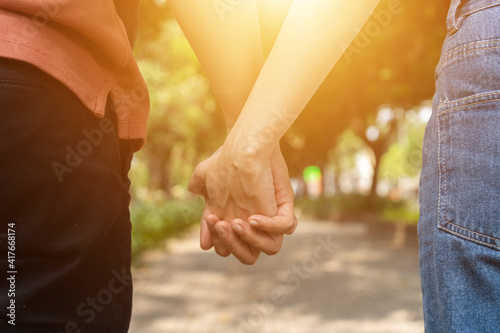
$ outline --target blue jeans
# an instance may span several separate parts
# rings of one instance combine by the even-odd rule
[[[448,34],[443,46],[441,58],[436,70],[436,91],[433,102],[433,112],[426,129],[423,148],[423,167],[420,183],[420,214],[419,227],[420,263],[426,332],[500,332],[500,0],[452,0],[447,22]]]
[[[98,119],[63,85],[35,67],[18,61],[0,58],[0,286],[0,333],[35,332],[47,333],[68,332],[124,333],[128,330],[132,304],[132,280],[130,272],[130,256],[131,226],[128,209],[129,199],[128,189],[130,184],[127,176],[133,152],[132,142],[119,140],[115,131],[116,121],[111,105],[107,106],[105,119]]]

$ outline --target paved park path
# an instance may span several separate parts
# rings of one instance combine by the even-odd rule
[[[295,235],[286,237],[281,253],[273,257],[262,256],[255,266],[244,266],[233,258],[220,258],[212,252],[204,252],[198,248],[198,236],[195,230],[182,238],[168,242],[168,250],[148,253],[144,256],[143,265],[135,270],[134,310],[130,333],[230,333],[234,332],[281,333],[312,333],[316,332],[349,333],[422,333],[423,329],[417,247],[412,238],[404,247],[394,248],[391,236],[377,238],[364,223],[335,224],[331,222],[301,221]]]

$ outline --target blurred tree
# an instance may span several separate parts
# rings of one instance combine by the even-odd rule
[[[398,141],[391,144],[387,152],[382,158],[380,164],[380,179],[386,180],[392,183],[393,188],[397,187],[399,181],[403,178],[410,178],[418,176],[420,172],[422,163],[421,154],[421,145],[423,140],[425,125],[421,119],[418,119],[418,114],[414,110],[410,110],[405,113],[405,118],[398,123],[400,135]]]
[[[345,53],[313,98],[305,110],[281,142],[292,175],[299,176],[305,166],[313,164],[324,165],[328,151],[334,147],[340,134],[347,127],[352,128],[374,152],[375,160],[374,165],[375,169],[372,190],[374,195],[380,160],[394,138],[394,127],[389,123],[386,128],[380,129],[380,135],[372,140],[366,137],[367,130],[372,126],[376,126],[377,113],[382,105],[394,109],[407,109],[420,104],[421,100],[431,99],[434,92],[434,69],[438,62],[442,42],[446,34],[445,18],[450,1],[446,0],[382,0],[372,16],[349,47],[342,45],[338,47],[347,48]]]
[[[355,158],[357,153],[361,151],[365,146],[364,141],[357,136],[352,129],[346,129],[339,137],[334,148],[329,151],[328,159],[333,169],[335,178],[334,181],[334,187],[335,193],[340,192],[340,182],[339,178],[341,174],[346,173],[354,169],[356,163]]]
[[[164,1],[143,0],[141,6],[141,22],[135,53],[139,61],[139,65],[148,85],[151,99],[151,108],[146,147],[135,156],[145,161],[148,169],[148,189],[153,190],[161,190],[166,198],[172,197],[171,188],[178,184],[186,184],[193,169],[198,162],[207,157],[221,145],[225,136],[226,128],[221,112],[216,112],[218,107],[208,82],[194,54]]]

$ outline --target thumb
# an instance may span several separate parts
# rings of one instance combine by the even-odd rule
[[[189,180],[188,185],[188,190],[192,193],[197,195],[201,195],[207,198],[208,196],[206,188],[207,165],[207,159],[199,164],[195,169]]]

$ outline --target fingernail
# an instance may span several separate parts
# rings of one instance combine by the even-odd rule
[[[222,227],[217,227],[215,228],[220,237],[224,237],[226,234],[226,232],[224,228]]]
[[[258,226],[258,222],[254,220],[252,220],[248,223],[253,226]]]
[[[236,233],[240,235],[241,234],[243,230],[241,226],[237,224],[236,224],[232,226],[232,228]]]

